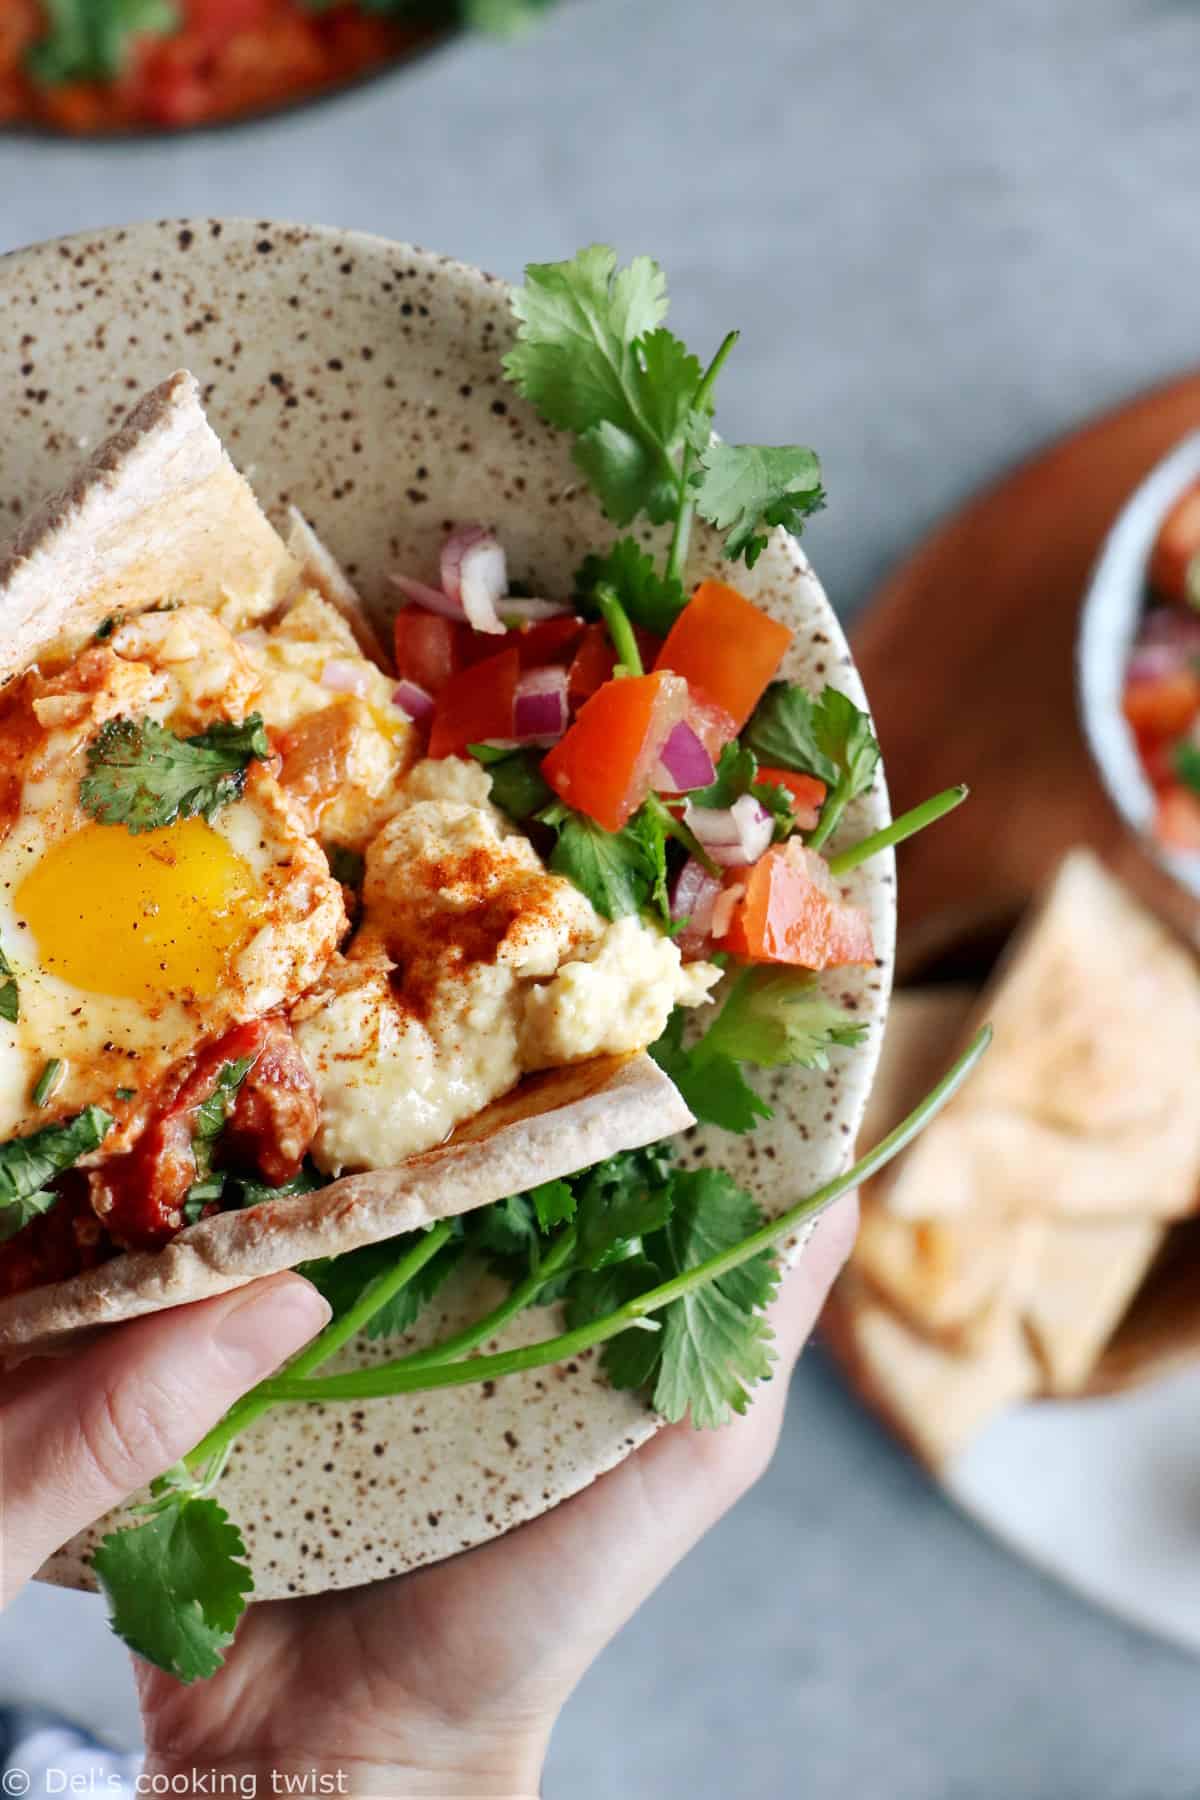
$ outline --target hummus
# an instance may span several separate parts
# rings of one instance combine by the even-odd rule
[[[419,763],[393,792],[398,809],[367,849],[362,923],[348,953],[318,992],[297,1011],[296,1036],[322,1097],[322,1123],[313,1156],[324,1172],[391,1166],[444,1140],[457,1125],[515,1086],[524,1073],[601,1054],[640,1049],[660,1035],[675,1004],[701,1004],[721,972],[708,964],[683,965],[677,945],[637,917],[607,923],[573,883],[545,869],[532,845],[487,801],[487,771],[459,759]]]

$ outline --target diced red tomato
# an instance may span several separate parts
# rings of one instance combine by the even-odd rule
[[[671,628],[654,668],[673,671],[732,715],[737,731],[745,724],[770,680],[774,677],[793,636],[789,629],[771,618],[734,589],[719,581],[704,581]]]
[[[607,682],[583,705],[573,725],[543,761],[541,773],[566,804],[587,814],[608,831],[619,831],[646,798],[660,750],[674,725],[687,714],[687,683],[666,671],[637,677],[625,677]]]
[[[1136,734],[1139,755],[1146,775],[1153,786],[1158,789],[1173,786],[1178,779],[1174,760],[1176,740],[1166,739]]]
[[[1196,482],[1174,503],[1161,526],[1151,557],[1149,575],[1151,587],[1163,597],[1180,604],[1188,604],[1188,568],[1200,554],[1200,482]]]
[[[513,703],[521,666],[516,649],[508,650],[461,670],[448,680],[437,697],[430,734],[429,755],[434,758],[465,753],[470,744],[484,741],[510,739],[513,734]]]
[[[737,736],[738,726],[732,715],[695,685],[689,682],[689,705],[687,721],[714,760],[718,758],[721,750]]]
[[[1169,673],[1149,679],[1130,681],[1125,687],[1122,703],[1126,720],[1141,737],[1171,738],[1181,734],[1200,713],[1200,677],[1189,668],[1181,668]]]
[[[0,1299],[74,1276],[105,1261],[116,1251],[91,1206],[86,1172],[74,1169],[55,1179],[54,1186],[59,1198],[47,1212],[36,1216],[9,1240],[0,1245]]]
[[[218,42],[231,33],[259,25],[273,11],[273,0],[185,0],[184,13],[186,27]]]
[[[474,659],[468,655],[468,641],[476,635],[465,624],[410,606],[401,609],[394,618],[394,635],[397,678],[413,681],[435,696],[442,691],[450,677]]]
[[[758,772],[758,781],[784,787],[790,794],[797,824],[801,829],[810,830],[817,824],[820,810],[826,796],[826,784],[814,777],[800,772],[761,765]]]
[[[606,626],[599,621],[586,626],[569,670],[568,693],[572,707],[578,707],[612,677],[616,664],[616,657]],[[644,667],[653,668],[661,648],[661,640],[642,627],[634,626],[634,633]]]
[[[505,648],[516,650],[523,670],[571,662],[586,628],[584,620],[573,615],[564,615],[510,630],[504,641]],[[494,656],[500,641],[496,636],[471,631],[468,635],[465,661],[472,662]]]
[[[719,947],[752,962],[793,964],[813,971],[875,961],[869,920],[861,909],[843,900],[822,858],[793,839],[769,849],[749,871],[731,871],[726,883],[727,893],[741,888]]]
[[[1172,848],[1190,851],[1200,850],[1200,796],[1179,783],[1160,791],[1156,816],[1155,831],[1159,840]]]

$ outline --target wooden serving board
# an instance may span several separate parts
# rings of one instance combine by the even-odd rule
[[[1178,924],[1181,895],[1137,848],[1105,795],[1082,737],[1075,692],[1075,642],[1080,606],[1095,556],[1124,499],[1176,440],[1200,426],[1199,371],[1141,396],[1056,442],[970,501],[921,543],[884,583],[852,635],[853,650],[874,712],[896,813],[955,781],[968,782],[972,796],[953,816],[907,843],[899,853],[899,977],[978,944],[985,956],[1070,844],[1090,844]]]

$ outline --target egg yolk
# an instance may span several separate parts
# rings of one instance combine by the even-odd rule
[[[222,983],[232,951],[244,944],[254,927],[260,888],[252,870],[218,831],[197,817],[137,836],[124,827],[92,824],[52,846],[20,884],[14,896],[18,917],[27,923],[37,942],[41,967],[83,991],[140,1000],[171,995],[211,996]]]

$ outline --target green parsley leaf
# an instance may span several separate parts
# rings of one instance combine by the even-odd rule
[[[89,1106],[73,1117],[0,1145],[0,1243],[12,1237],[36,1216],[49,1210],[58,1197],[47,1187],[56,1175],[74,1166],[81,1157],[97,1149],[113,1123],[112,1116],[98,1106]]]
[[[672,1014],[662,1036],[648,1048],[650,1054],[676,1086],[697,1121],[742,1135],[755,1128],[759,1121],[773,1117],[773,1109],[752,1089],[733,1057],[701,1050],[705,1040],[688,1050],[682,1041],[688,1015],[678,1007]]]
[[[142,1524],[107,1535],[95,1551],[91,1564],[110,1606],[112,1628],[128,1647],[184,1684],[215,1675],[232,1640],[253,1584],[241,1535],[216,1500],[190,1497],[170,1500]]]
[[[1184,784],[1195,792],[1200,793],[1200,746],[1185,740],[1175,746],[1172,759],[1176,773]]]
[[[681,1298],[665,1309],[653,1405],[668,1421],[677,1422],[690,1410],[696,1428],[715,1427],[747,1409],[750,1386],[770,1376],[773,1354],[769,1347],[773,1334],[760,1313],[776,1292],[779,1270],[774,1255],[767,1251]],[[647,1253],[668,1279],[734,1246],[764,1222],[755,1200],[723,1171],[702,1169],[677,1174],[673,1184],[673,1210],[667,1226],[647,1246]]]
[[[539,771],[543,753],[525,749],[502,751],[493,746],[479,744],[468,746],[469,753],[489,770],[491,778],[490,800],[517,823],[526,821],[554,802],[554,793]]]
[[[816,977],[789,969],[744,968],[731,984],[720,1011],[701,1041],[702,1057],[723,1056],[764,1068],[790,1064],[827,1071],[831,1046],[853,1047],[863,1042],[867,1027],[825,995]]]
[[[1,946],[0,948],[0,1018],[10,1023],[16,1023],[19,1018],[19,990],[14,972]]]
[[[750,568],[767,545],[766,529],[781,526],[798,535],[806,518],[825,504],[818,460],[813,450],[795,446],[777,448],[709,442],[699,457],[701,472],[697,480],[696,508],[700,515],[726,534],[725,555],[730,561],[742,557]]]
[[[626,525],[642,511],[659,524],[672,517],[680,501],[680,476],[675,462],[701,375],[700,364],[675,337],[660,328],[668,307],[665,276],[657,263],[643,255],[619,272],[613,248],[594,244],[566,262],[526,266],[524,286],[513,294],[513,310],[520,322],[517,343],[504,359],[505,374],[551,425],[576,435],[575,460],[586,475],[609,518]]]
[[[47,32],[32,48],[26,63],[35,80],[50,86],[70,81],[112,80],[125,68],[134,39],[140,35],[165,35],[179,28],[182,18],[174,0],[42,0]]]
[[[539,821],[552,826],[560,834],[548,861],[550,868],[572,880],[604,917],[613,920],[653,905],[669,919],[665,841],[662,826],[650,810],[642,809],[620,832],[609,833],[589,818],[556,801],[537,815]]]
[[[603,556],[594,554],[586,557],[576,573],[574,599],[577,608],[587,616],[596,616],[595,590],[602,582],[615,590],[627,615],[633,623],[664,638],[687,603],[687,596],[680,581],[658,575],[652,558],[631,537],[618,539]]]
[[[135,834],[163,827],[182,817],[202,816],[210,821],[221,808],[242,795],[250,761],[269,757],[271,750],[261,716],[255,713],[240,724],[220,722],[189,738],[181,738],[151,720],[114,719],[107,721],[88,749],[89,772],[81,782],[80,799],[85,810],[99,822],[124,824]]]
[[[880,753],[868,716],[840,691],[827,685],[815,700],[798,686],[776,681],[768,687],[743,734],[743,742],[766,764],[806,772],[825,782],[828,790],[818,825],[807,840],[816,849],[831,835],[847,804],[871,787]]]
[[[298,1272],[314,1283],[332,1307],[335,1317],[340,1317],[356,1303],[366,1288],[408,1254],[425,1234],[419,1231],[404,1234],[329,1258],[316,1259],[299,1265]],[[432,1257],[403,1288],[372,1314],[365,1327],[365,1335],[373,1340],[409,1332],[426,1306],[462,1258],[462,1240],[450,1240]]]

